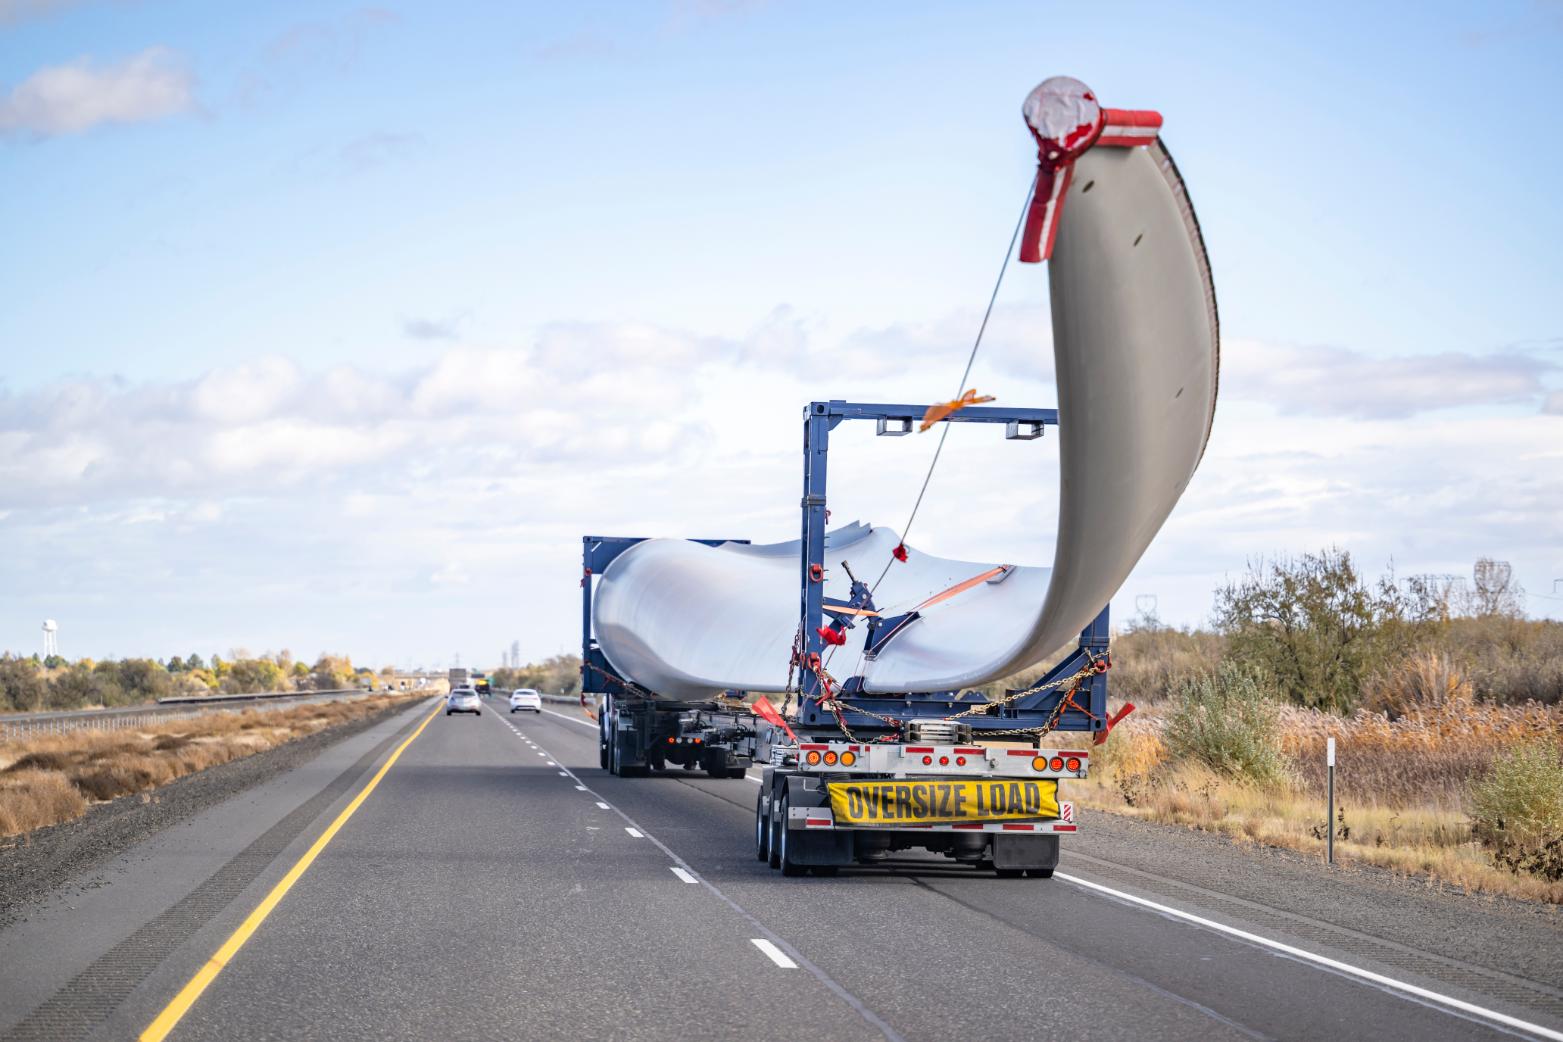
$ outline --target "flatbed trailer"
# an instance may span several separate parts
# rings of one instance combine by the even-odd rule
[[[785,722],[768,701],[756,711],[737,708],[749,696],[735,691],[705,703],[664,699],[617,674],[593,634],[592,597],[595,577],[640,538],[583,537],[582,691],[599,697],[600,764],[615,775],[636,776],[676,766],[722,778],[742,776],[753,765],[762,769],[755,813],[756,856],[787,875],[832,874],[844,865],[884,863],[901,850],[923,849],[1006,876],[1051,876],[1059,858],[1059,837],[1079,829],[1075,807],[1061,794],[1064,780],[1088,777],[1088,748],[1042,749],[1042,737],[1057,732],[1082,732],[1082,746],[1103,740],[1112,723],[1107,716],[1109,613],[1106,606],[1081,634],[1077,647],[1033,685],[995,700],[964,692],[865,693],[856,677],[837,686],[820,666],[828,625],[848,626],[853,612],[873,608],[871,590],[854,579],[851,601],[831,601],[824,596],[827,455],[831,430],[848,419],[873,421],[880,435],[906,434],[929,407],[920,405],[878,405],[837,401],[811,403],[805,417],[800,582],[797,712]],[[1059,421],[1056,409],[963,408],[948,421],[1002,424],[1009,440],[1033,440]],[[890,633],[899,619],[879,623]],[[724,540],[694,540],[714,547]]]

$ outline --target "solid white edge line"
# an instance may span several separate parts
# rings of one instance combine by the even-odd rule
[[[1055,872],[1054,878],[1122,900],[1200,926],[1318,965],[1488,1020],[1547,1038],[1563,1042],[1563,1033],[1406,982],[1246,931],[1163,904],[1075,876]]]
[[[561,777],[569,777],[568,772],[562,770],[557,773]]]
[[[575,788],[578,791],[588,791],[586,786],[582,785],[576,785]],[[567,777],[569,772],[565,772]]]
[[[698,882],[697,878],[684,869],[678,866],[670,866],[670,871],[682,881],[689,884],[693,884]]]
[[[790,958],[769,940],[762,938],[752,938],[751,942],[774,963],[779,967],[785,969],[797,969],[797,963]]]
[[[601,809],[606,810],[610,809],[609,804],[605,803],[607,802],[598,801],[596,805]]]
[[[644,838],[644,834],[634,827],[626,826],[625,831],[633,838]]]

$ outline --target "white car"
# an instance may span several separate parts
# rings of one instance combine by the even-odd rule
[[[539,714],[543,711],[540,693],[533,689],[521,688],[514,691],[510,697],[509,704],[511,714],[520,710],[529,710]]]
[[[472,713],[476,715],[481,715],[481,704],[477,692],[472,688],[454,688],[447,697],[445,713],[448,716],[454,713]]]

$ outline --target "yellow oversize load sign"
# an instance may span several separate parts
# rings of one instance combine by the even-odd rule
[[[867,826],[894,826],[1056,818],[1059,812],[1056,781],[1048,779],[1023,780],[951,780],[828,782],[830,802],[836,824]]]

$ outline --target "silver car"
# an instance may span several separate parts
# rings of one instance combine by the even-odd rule
[[[448,716],[454,713],[472,713],[476,715],[481,715],[481,702],[475,689],[469,687],[453,689],[447,697],[445,713]]]

